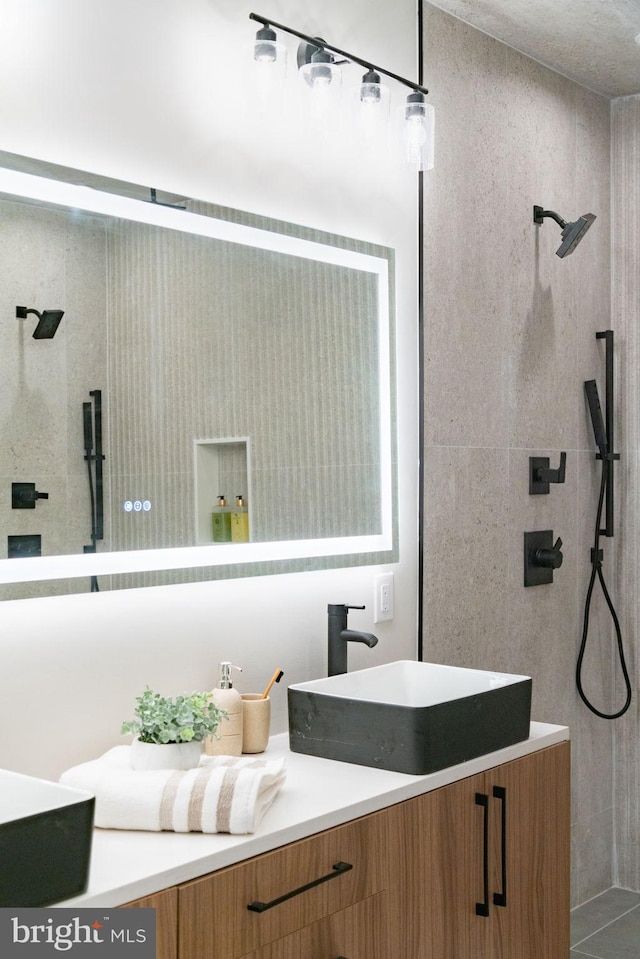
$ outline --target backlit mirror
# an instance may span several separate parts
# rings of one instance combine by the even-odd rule
[[[0,479],[3,483],[0,591],[2,598],[395,561],[397,557],[394,411],[393,254],[389,249],[100,178],[0,153],[0,307],[0,370],[4,399],[0,433]]]

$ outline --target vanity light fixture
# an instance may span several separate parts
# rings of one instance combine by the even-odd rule
[[[271,46],[276,43],[275,29],[300,39],[297,55],[298,67],[308,85],[315,90],[326,89],[340,79],[340,64],[356,64],[365,68],[359,92],[359,98],[363,108],[373,109],[382,102],[384,89],[381,84],[381,74],[410,89],[406,104],[402,109],[403,119],[403,138],[405,147],[406,159],[420,170],[427,170],[433,168],[434,150],[434,108],[424,100],[429,91],[423,86],[330,44],[318,37],[312,37],[297,30],[250,12],[249,18],[263,25],[256,34],[254,60],[274,63],[277,57]]]

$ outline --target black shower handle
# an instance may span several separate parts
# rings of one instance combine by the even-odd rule
[[[566,464],[566,452],[562,451],[560,455],[560,463],[558,469],[552,469],[548,467],[539,466],[535,471],[535,479],[539,482],[561,484],[565,482]]]
[[[50,494],[34,490],[33,491],[23,492],[20,497],[22,499],[26,501],[34,501],[38,499],[48,499]]]
[[[562,541],[559,536],[552,548],[538,548],[534,553],[534,565],[541,567],[555,569],[559,568],[562,564],[563,560],[563,555],[561,551]]]
[[[49,499],[49,493],[37,491],[34,483],[13,482],[11,487],[12,495],[12,509],[34,509],[38,499]]]

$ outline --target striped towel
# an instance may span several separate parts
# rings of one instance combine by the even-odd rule
[[[94,825],[102,828],[161,831],[245,834],[254,832],[285,780],[285,758],[270,759],[248,756],[236,757],[203,755],[198,767],[186,771],[168,770],[131,770],[129,754],[131,746],[113,747],[100,758],[71,768],[60,776],[61,783],[82,788],[94,794],[96,799]]]

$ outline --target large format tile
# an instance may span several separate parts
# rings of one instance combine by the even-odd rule
[[[608,926],[577,945],[583,954],[601,959],[637,959],[639,950],[640,936],[640,906],[635,908]]]
[[[640,903],[640,894],[628,890],[617,888],[611,888],[600,895],[573,910],[571,916],[571,942],[576,946],[617,919],[630,909],[635,909]],[[640,940],[640,932],[637,940]]]

